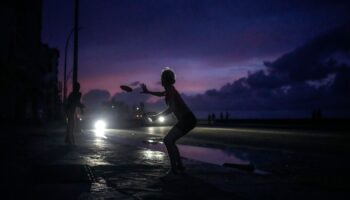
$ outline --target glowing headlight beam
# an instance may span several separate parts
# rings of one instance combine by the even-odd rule
[[[102,120],[97,120],[94,125],[95,129],[98,130],[104,130],[106,127],[106,122]]]
[[[158,120],[161,124],[162,123],[165,121],[165,117],[161,116],[158,118]]]

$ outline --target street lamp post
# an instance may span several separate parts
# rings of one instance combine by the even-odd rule
[[[79,18],[79,0],[75,0],[75,7],[74,30],[74,44],[73,61],[73,82],[72,86],[75,87],[73,86],[77,83],[78,73],[78,36]]]
[[[64,87],[63,92],[63,102],[66,103],[67,93],[67,54],[69,42],[72,35],[74,31],[74,29],[72,29],[68,36],[66,40],[65,48],[64,61],[64,84],[63,82],[64,86],[62,87]]]

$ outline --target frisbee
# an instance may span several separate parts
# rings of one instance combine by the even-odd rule
[[[130,87],[125,85],[121,85],[120,88],[124,91],[128,92],[132,92],[134,90]]]

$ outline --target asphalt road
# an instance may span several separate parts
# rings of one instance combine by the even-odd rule
[[[183,144],[210,147],[224,149],[237,148],[284,151],[310,153],[329,153],[346,154],[350,152],[350,134],[346,134],[345,132],[319,131],[312,131],[277,129],[240,128],[228,128],[206,127],[196,127],[196,128],[179,140],[179,144]],[[146,139],[148,137],[164,137],[171,127],[166,126],[162,127],[144,127],[128,129],[123,130],[124,136],[128,135],[131,133],[137,133],[136,137],[140,140]],[[108,132],[113,133],[112,131],[121,132],[120,129],[112,129]],[[120,133],[119,136],[123,135]]]
[[[317,174],[333,171],[343,173],[350,165],[346,158],[350,150],[350,136],[343,132],[339,132],[300,130],[274,129],[244,128],[197,127],[177,142],[186,148],[180,148],[181,153],[185,158],[184,152],[188,154],[189,158],[199,160],[211,157],[218,157],[233,156],[252,163],[260,169],[266,171],[280,173],[298,172],[303,173],[317,172]],[[104,131],[100,136],[110,143],[123,143],[165,152],[167,151],[162,144],[152,145],[152,143],[160,143],[171,127],[165,126],[163,127],[142,127],[127,129],[109,129]],[[207,149],[216,150],[219,154],[212,151],[207,151]],[[193,147],[198,147],[203,149],[193,149]],[[191,153],[195,150],[195,154]],[[332,172],[329,176],[333,176]],[[92,134],[96,134],[91,131]]]

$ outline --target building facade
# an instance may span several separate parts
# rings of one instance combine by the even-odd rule
[[[57,69],[57,65],[59,53],[57,49],[50,49],[47,45],[43,45],[41,41],[42,19],[42,0],[6,0],[0,2],[0,25],[3,29],[0,33],[0,63],[2,71],[0,77],[1,83],[0,90],[1,94],[0,103],[1,118],[2,122],[39,122],[48,119],[48,112],[53,106],[53,102],[57,103],[54,96],[58,96]],[[55,79],[54,83],[47,80]]]

